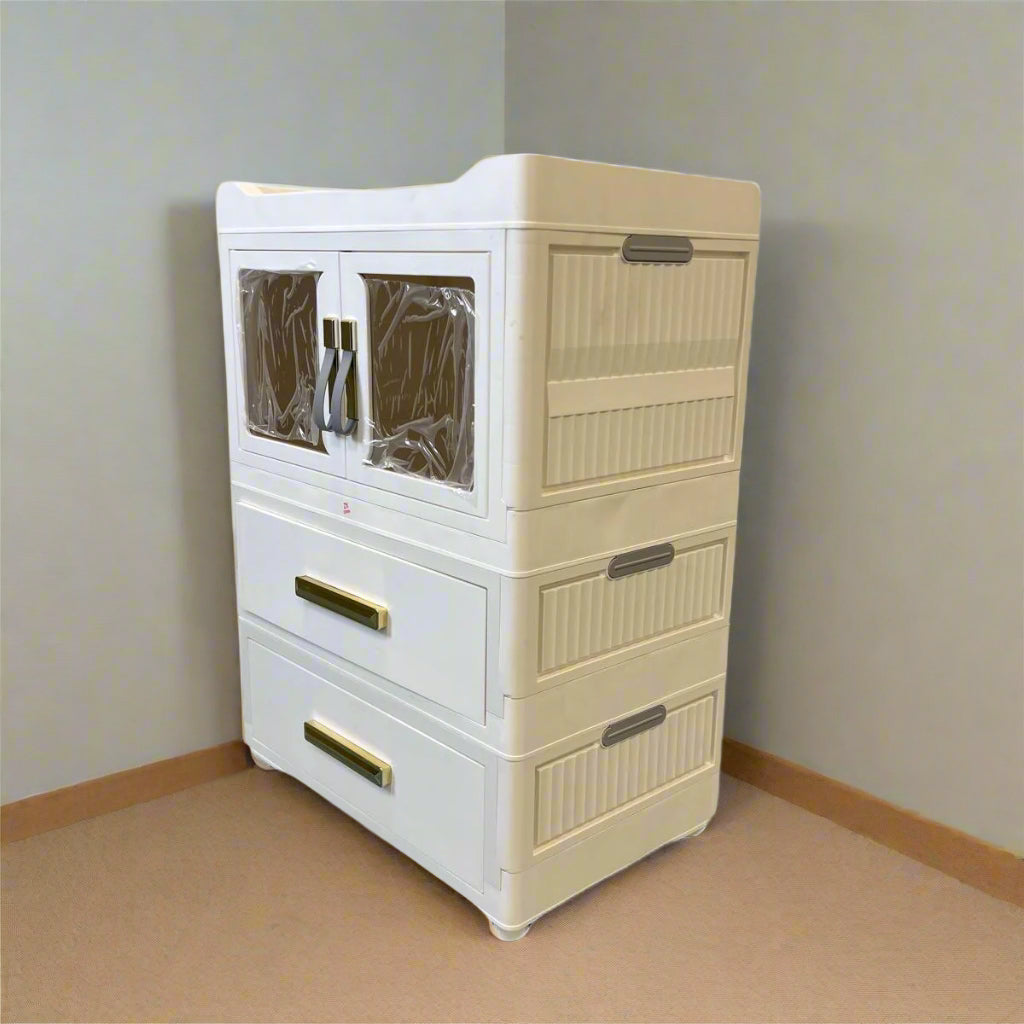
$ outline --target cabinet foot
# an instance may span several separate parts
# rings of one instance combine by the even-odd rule
[[[250,749],[250,754],[256,766],[265,771],[276,771],[276,768],[270,763]]]
[[[711,821],[706,821],[692,831],[676,838],[667,843],[666,846],[673,846],[683,842],[689,839],[696,838],[703,834]]]
[[[509,942],[516,941],[524,937],[530,929],[530,923],[520,928],[508,929],[502,927],[493,921],[489,920],[489,927],[492,934],[497,938],[503,941]]]

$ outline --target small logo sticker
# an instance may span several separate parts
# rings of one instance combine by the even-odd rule
[[[349,504],[346,500],[343,504],[343,515],[348,515],[352,512]]]

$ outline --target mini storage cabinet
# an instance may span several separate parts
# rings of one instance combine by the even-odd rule
[[[217,192],[245,741],[258,765],[288,772],[428,869],[484,911],[499,938],[518,938],[544,912],[668,842],[700,832],[716,810],[743,413],[760,212],[759,188],[749,183],[529,155],[484,159],[453,183],[377,190],[334,190],[226,183]]]

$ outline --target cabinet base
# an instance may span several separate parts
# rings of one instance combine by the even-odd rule
[[[529,932],[532,922],[518,928],[505,928],[495,922],[489,919],[490,933],[500,940],[508,942],[516,941],[522,938]]]
[[[257,767],[265,771],[275,771],[277,770],[275,766],[256,753],[250,748],[250,754],[256,767]]]

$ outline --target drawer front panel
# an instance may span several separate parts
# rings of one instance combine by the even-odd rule
[[[359,699],[250,639],[247,654],[251,741],[263,745],[281,767],[303,781],[315,783],[405,840],[476,889],[483,891],[485,795],[485,766]],[[324,748],[338,743],[340,758]]]
[[[710,693],[671,711],[659,724],[606,747],[599,739],[584,748],[538,767],[536,771],[535,842],[538,847],[558,839],[601,818],[715,763],[716,757],[716,693]]]
[[[630,264],[623,261],[619,249],[551,249],[551,326],[549,380],[563,380],[735,366],[742,319],[746,262],[741,254],[698,252],[688,265]]]
[[[615,244],[551,248],[548,278],[550,309],[547,379],[548,406],[544,474],[544,488],[561,488],[735,458],[739,407],[744,395],[742,376],[750,254],[696,239],[693,259],[686,264],[626,263]]]
[[[476,721],[484,721],[486,622],[486,589],[345,540],[240,502],[235,517],[239,607],[332,653]]]
[[[679,402],[554,416],[550,418],[546,459],[546,484],[556,486],[726,457],[731,453],[735,418],[735,400],[732,395]]]
[[[605,567],[584,577],[558,582],[540,590],[540,675],[547,675],[640,642],[672,633],[682,633],[724,618],[729,585],[727,570],[730,538],[719,538],[692,548],[676,542],[674,558],[668,565],[611,580]]]

